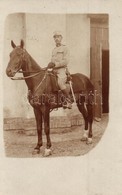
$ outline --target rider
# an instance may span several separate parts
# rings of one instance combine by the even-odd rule
[[[48,64],[48,68],[53,68],[57,74],[58,79],[58,83],[59,87],[63,93],[66,97],[66,101],[63,105],[64,108],[68,108],[71,109],[72,107],[71,101],[69,97],[69,93],[66,87],[67,75],[69,76],[69,73],[67,67],[69,60],[69,51],[67,47],[61,43],[62,41],[62,37],[63,39],[62,33],[59,31],[55,31],[53,37],[56,44],[56,47],[53,49],[52,54],[51,62]]]

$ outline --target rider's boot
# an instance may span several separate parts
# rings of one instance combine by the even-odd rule
[[[66,89],[62,90],[62,91],[66,98],[64,103],[63,104],[63,108],[67,108],[71,109],[72,107],[72,103],[70,99],[70,96],[67,90],[68,89]]]

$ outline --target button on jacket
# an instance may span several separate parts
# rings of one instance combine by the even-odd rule
[[[51,62],[55,63],[56,66],[55,67],[57,74],[63,74],[63,71],[66,75],[66,68],[69,61],[69,51],[65,45],[60,45],[62,46],[55,47],[52,53],[52,57]]]

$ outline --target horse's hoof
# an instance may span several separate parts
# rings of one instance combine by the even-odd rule
[[[88,144],[88,145],[93,143],[92,140],[92,138],[88,138],[86,144]]]
[[[33,150],[32,155],[40,154],[40,149],[34,149],[34,152]]]
[[[52,154],[52,150],[51,149],[47,149],[46,147],[44,154],[44,157],[50,156]]]
[[[81,139],[81,141],[87,141],[89,139],[87,137],[83,136]]]

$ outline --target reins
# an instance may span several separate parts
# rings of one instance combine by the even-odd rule
[[[13,80],[23,80],[27,79],[32,78],[39,75],[40,74],[44,74],[41,72],[46,70],[46,68],[43,69],[38,72],[36,70],[35,72],[23,71],[18,71],[18,73],[35,73],[35,74],[23,77],[9,77]]]
[[[29,76],[23,77],[9,77],[13,80],[23,80],[31,78],[36,76],[40,74],[40,72],[37,73]]]
[[[18,73],[38,73],[40,71],[31,71],[33,72],[29,71],[25,71],[19,70]]]
[[[47,73],[45,73],[43,78],[34,91],[34,94],[42,84],[45,79],[46,79]]]
[[[47,70],[47,68],[43,68],[41,71],[40,71],[36,73],[34,71],[33,72],[23,71],[18,71],[18,73],[35,73],[35,74],[29,76],[23,77],[9,77],[13,80],[23,80],[27,79],[32,78],[39,75],[39,74],[43,74],[42,71],[43,70],[44,71],[45,71],[47,72],[45,73],[43,78],[34,91],[34,94],[42,84],[44,80],[45,80],[47,75],[50,74],[54,76],[56,75],[53,75],[50,71],[50,73],[45,70]]]

